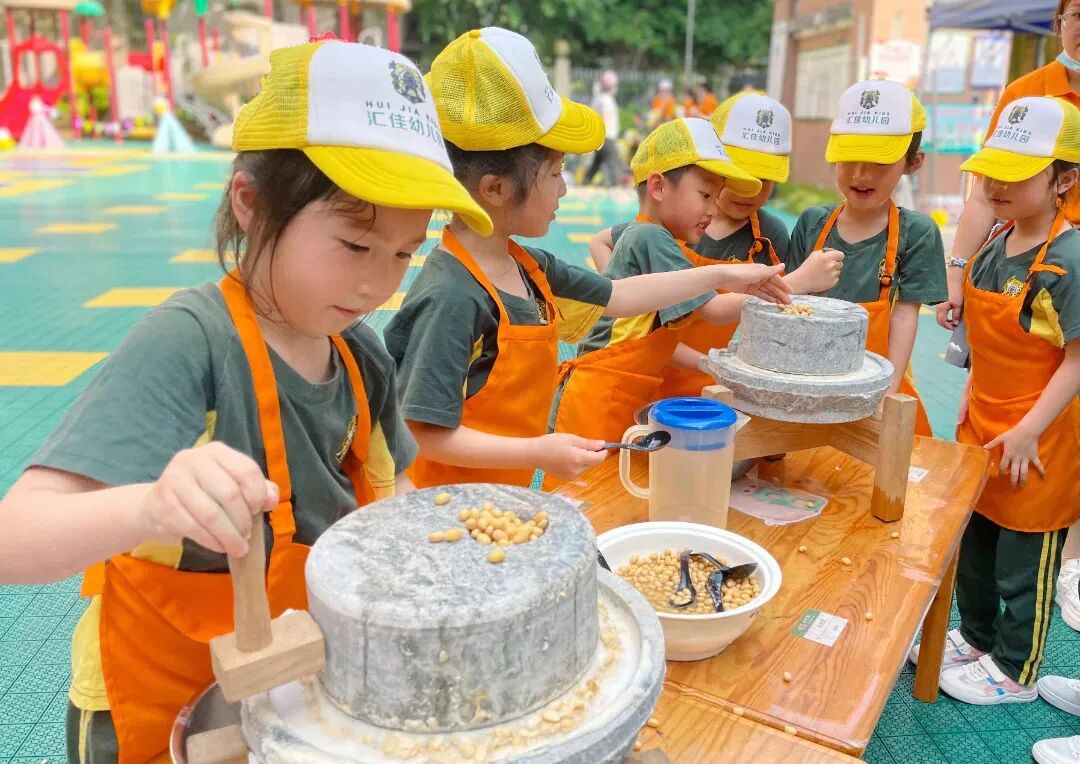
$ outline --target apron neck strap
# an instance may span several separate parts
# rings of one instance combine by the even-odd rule
[[[750,220],[751,230],[754,241],[749,253],[748,262],[752,262],[755,255],[764,250],[767,249],[771,263],[774,265],[780,264],[775,248],[770,238],[763,236],[761,232],[760,217],[756,210],[751,213]]]
[[[1029,283],[1031,278],[1036,272],[1047,270],[1052,270],[1060,273],[1060,269],[1054,268],[1044,265],[1044,261],[1050,246],[1056,238],[1065,232],[1070,227],[1066,219],[1064,207],[1060,207],[1051,226],[1046,242],[1042,246],[1029,271],[1028,276]]]
[[[352,482],[357,506],[362,506],[374,499],[374,491],[365,466],[367,460],[372,428],[371,419],[365,385],[355,356],[341,335],[333,335],[331,339],[346,369],[356,405],[356,414],[355,427],[349,453],[343,462],[344,470]]]
[[[884,259],[884,271],[881,278],[881,291],[879,299],[887,299],[895,274],[899,243],[900,224],[899,217],[899,210],[894,202],[890,199],[888,221],[886,249]],[[830,215],[823,226],[815,244],[814,251],[821,250],[825,245],[828,237],[846,206],[846,203],[841,203]]]

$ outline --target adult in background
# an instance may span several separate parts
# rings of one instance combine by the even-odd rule
[[[592,106],[601,116],[605,125],[605,142],[595,154],[584,180],[586,186],[591,185],[597,173],[602,169],[605,186],[609,187],[617,184],[620,168],[620,161],[617,141],[620,129],[620,118],[618,105],[615,97],[618,86],[618,78],[616,72],[608,70],[603,72],[599,80],[599,89]]]

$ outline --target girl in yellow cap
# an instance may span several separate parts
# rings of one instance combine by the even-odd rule
[[[404,474],[417,450],[398,410],[394,366],[374,333],[357,320],[386,301],[397,289],[413,252],[424,240],[433,208],[448,208],[484,233],[492,223],[452,175],[432,102],[414,64],[398,54],[354,43],[325,41],[274,51],[261,92],[239,115],[232,140],[238,153],[217,218],[217,252],[230,273],[220,280],[182,291],[143,317],[108,361],[0,504],[6,532],[0,537],[0,584],[54,581],[86,568],[83,593],[93,597],[74,634],[67,756],[73,762],[146,763],[166,750],[177,711],[213,680],[208,640],[233,630],[232,595],[226,555],[245,556],[251,544],[269,546],[268,593],[272,614],[306,606],[304,563],[309,547],[331,524],[358,506],[410,486]]]
[[[991,476],[962,539],[957,574],[957,600],[962,623],[948,648],[940,688],[957,700],[980,705],[1034,701],[1035,681],[1043,657],[1065,530],[1080,518],[1080,299],[1080,234],[1066,220],[1066,199],[1080,179],[1080,110],[1061,98],[1029,97],[1012,102],[981,150],[961,167],[982,177],[982,190],[1003,225],[965,267],[964,301],[972,368],[960,409],[957,436],[959,442],[985,448],[991,452]]]
[[[511,236],[540,237],[547,232],[565,190],[561,172],[564,153],[594,152],[604,140],[604,124],[597,113],[554,94],[531,42],[520,35],[497,27],[463,34],[436,57],[428,78],[456,174],[494,221],[495,231],[490,237],[474,233],[458,219],[450,222],[384,334],[388,350],[397,362],[402,386],[402,410],[420,445],[420,457],[409,474],[418,486],[458,482],[490,482],[529,485],[537,468],[567,479],[604,460],[603,442],[566,434],[546,434],[558,366],[558,341],[578,342],[602,315],[634,315],[679,302],[719,287],[781,295],[784,287],[771,279],[776,271],[759,265],[641,276],[613,282],[586,269],[569,266],[549,252],[517,244]]]
[[[924,159],[919,147],[926,122],[925,111],[914,94],[901,84],[885,80],[869,80],[855,84],[842,95],[826,152],[826,160],[835,165],[837,185],[845,200],[839,205],[811,207],[802,213],[793,231],[787,264],[792,271],[817,252],[830,248],[846,254],[838,285],[825,292],[825,296],[857,302],[870,313],[867,349],[889,359],[895,370],[889,393],[899,392],[917,397],[909,365],[917,331],[920,306],[948,299],[943,245],[938,227],[927,215],[898,207],[891,198],[903,174],[917,172]],[[925,410],[920,401],[915,432],[928,436],[933,434]]]
[[[711,121],[735,165],[761,181],[761,191],[753,197],[740,196],[729,185],[720,192],[715,215],[698,242],[688,246],[693,251],[685,255],[694,266],[756,262],[768,265],[780,264],[788,257],[789,233],[783,221],[763,208],[771,196],[776,184],[786,182],[789,174],[792,133],[790,113],[781,103],[761,93],[746,92],[732,96],[712,112]],[[727,324],[699,322],[683,331],[671,362],[663,371],[663,382],[655,397],[699,396],[703,387],[713,383],[712,378],[698,370],[699,359],[711,349],[726,347],[738,328],[738,320]],[[796,294],[826,291],[837,284],[844,255],[836,250],[816,253],[785,279]],[[606,273],[615,245],[630,224],[621,224],[598,233],[590,240],[589,249],[598,270]]]

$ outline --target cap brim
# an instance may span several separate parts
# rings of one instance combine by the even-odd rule
[[[557,122],[548,132],[536,139],[536,143],[553,150],[571,154],[581,154],[595,151],[603,145],[606,136],[605,125],[599,113],[588,107],[562,97],[563,111]]]
[[[491,234],[493,225],[489,217],[466,190],[448,170],[432,161],[408,154],[379,149],[326,146],[310,146],[303,149],[308,158],[339,187],[348,194],[378,205],[406,209],[443,209],[458,214],[476,232],[486,236]]]
[[[912,140],[912,135],[891,135],[835,134],[830,136],[826,152],[826,161],[830,163],[847,162],[863,162],[879,164],[893,164],[905,156]]]
[[[725,145],[726,150],[736,165],[753,176],[762,180],[784,183],[788,180],[790,168],[790,160],[788,155],[776,155],[737,147],[730,145]]]
[[[1054,157],[1038,157],[1023,155],[995,148],[983,148],[961,165],[961,170],[1005,182],[1018,182],[1027,180],[1042,172],[1054,162]]]
[[[754,197],[761,191],[762,183],[759,179],[753,176],[731,163],[717,160],[702,160],[694,163],[698,167],[713,174],[725,177],[726,181],[726,188],[730,189],[736,194],[742,197]]]

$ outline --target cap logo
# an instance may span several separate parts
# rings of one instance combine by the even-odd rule
[[[756,123],[761,129],[766,129],[772,126],[774,122],[774,114],[773,110],[762,109],[757,111],[756,119]]]
[[[865,109],[869,110],[877,107],[880,101],[880,90],[866,90],[861,94],[860,101],[860,106]]]
[[[1021,105],[1013,107],[1008,116],[1008,122],[1012,125],[1016,125],[1024,121],[1029,111],[1029,107]]]
[[[397,61],[391,61],[389,67],[393,86],[396,92],[414,104],[422,103],[426,98],[426,90],[420,73],[414,68]]]

